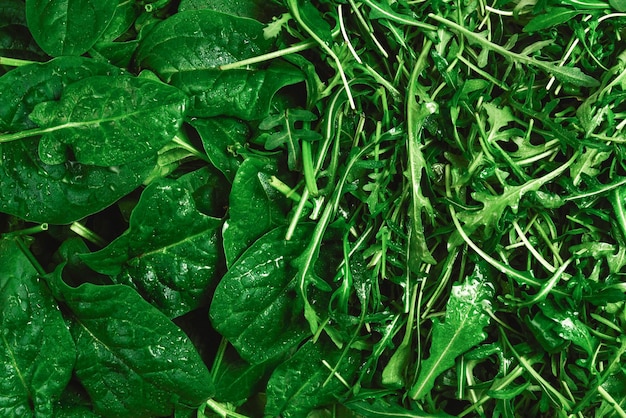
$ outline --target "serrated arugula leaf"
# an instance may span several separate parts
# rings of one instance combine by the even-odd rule
[[[446,370],[453,366],[456,358],[481,342],[487,337],[484,328],[490,323],[490,318],[486,311],[490,306],[493,290],[481,271],[477,270],[461,284],[453,286],[446,307],[446,314],[443,321],[435,320],[433,324],[433,335],[428,358],[422,362],[416,380],[408,394],[414,399],[423,399],[431,390],[437,377]]]
[[[0,344],[0,364],[4,374],[0,382],[0,416],[53,416],[53,405],[60,397],[70,379],[76,356],[76,351],[71,337],[50,291],[16,241],[0,238],[0,325],[2,329]]]
[[[321,135],[310,128],[310,123],[318,118],[312,112],[302,109],[287,109],[277,115],[271,115],[262,120],[258,127],[262,130],[274,132],[262,133],[257,140],[263,143],[267,150],[273,150],[283,146],[287,147],[288,155],[288,165],[291,170],[296,170],[301,163],[301,148],[300,141],[307,141],[312,142],[321,139]]]
[[[221,220],[205,215],[199,211],[195,195],[208,182],[210,174],[209,170],[199,170],[175,180],[164,179],[154,182],[146,188],[131,215],[129,229],[104,249],[94,253],[84,254],[81,258],[89,266],[100,273],[111,275],[115,283],[130,285],[137,290],[144,298],[170,317],[180,316],[207,302],[212,282],[220,272],[220,240],[218,234],[222,224]]]
[[[170,415],[177,404],[197,406],[215,393],[210,374],[195,348],[181,329],[172,323],[168,318],[147,302],[133,289],[124,285],[100,286],[86,283],[76,288],[67,286],[61,277],[63,263],[55,272],[47,277],[58,298],[62,300],[70,312],[70,329],[76,344],[77,354],[75,373],[89,395],[97,413],[107,416],[130,417],[146,417]]]

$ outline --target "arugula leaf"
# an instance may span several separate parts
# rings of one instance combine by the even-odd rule
[[[465,279],[464,283],[453,286],[446,307],[446,316],[443,322],[436,320],[433,324],[433,336],[429,357],[421,363],[420,370],[415,382],[409,392],[409,396],[414,399],[421,399],[428,395],[432,388],[437,377],[446,370],[453,366],[456,358],[478,344],[485,340],[486,336],[484,329],[490,323],[490,317],[486,312],[490,307],[493,290],[490,284],[486,280],[483,271],[477,266],[473,274]]]
[[[124,234],[100,251],[82,255],[81,259],[90,267],[100,273],[110,275],[115,283],[125,284],[134,288],[148,301],[170,317],[180,316],[206,303],[211,285],[220,271],[219,234],[222,222],[200,212],[195,197],[196,192],[209,180],[209,170],[199,170],[175,180],[163,179],[154,182],[144,190],[130,217],[130,227]]]
[[[8,239],[0,239],[0,324],[2,328],[2,338],[0,342],[0,362],[4,371],[4,376],[0,383],[0,414],[7,416],[52,416],[53,406],[60,397],[70,379],[76,355],[74,344],[53,298],[45,283],[39,279],[37,271],[16,241]]]
[[[87,283],[75,288],[67,286],[61,277],[63,263],[47,278],[56,294],[71,311],[70,330],[75,341],[77,350],[75,373],[89,394],[96,412],[108,416],[159,416],[171,414],[177,404],[196,406],[214,394],[214,388],[209,372],[192,344],[184,333],[165,316],[143,299],[132,288],[122,285],[100,286]]]

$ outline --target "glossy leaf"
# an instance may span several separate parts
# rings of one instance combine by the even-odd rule
[[[0,210],[26,220],[37,222],[45,222],[53,224],[67,224],[104,209],[139,186],[151,172],[156,162],[156,156],[113,167],[97,167],[71,162],[53,165],[44,164],[38,157],[38,145],[35,139],[26,139],[0,145]]]
[[[285,223],[285,212],[281,206],[282,195],[270,185],[271,176],[276,173],[276,167],[266,159],[250,157],[243,162],[236,174],[229,200],[229,217],[224,226],[223,235],[226,260],[229,266],[259,237],[273,228]]]
[[[0,325],[2,329],[2,337],[0,341],[0,362],[3,372],[0,382],[0,415],[8,417],[52,416],[53,405],[58,400],[70,379],[76,355],[74,344],[59,310],[46,284],[39,279],[37,271],[15,241],[0,238]]]
[[[263,22],[269,21],[274,16],[280,14],[281,8],[274,4],[261,0],[214,0],[210,2],[203,0],[181,0],[178,11],[180,12],[192,10],[209,9],[219,12],[235,16],[251,18]]]
[[[536,16],[532,19],[524,26],[523,31],[530,33],[541,31],[568,21],[584,11],[580,10],[576,10],[563,7],[551,7],[543,13]]]
[[[71,152],[77,162],[91,165],[110,166],[132,162],[154,154],[173,138],[181,124],[187,104],[185,95],[179,90],[170,86],[147,79],[128,76],[109,77],[94,76],[69,85],[64,91],[58,102],[47,102],[37,105],[29,117],[44,130],[39,149],[40,158],[47,164],[59,164],[69,160]]]
[[[234,118],[221,118],[194,119],[189,122],[197,131],[201,139],[207,156],[215,168],[217,168],[232,184],[239,167],[242,161],[242,157],[237,155],[238,151],[243,148],[247,141],[250,129],[244,122]]]
[[[344,392],[348,390],[340,379],[347,383],[351,382],[360,362],[359,353],[355,350],[345,352],[337,348],[330,343],[309,341],[297,350],[295,355],[276,368],[272,374],[267,386],[267,403],[265,411],[266,416],[295,417],[300,417],[317,408],[333,402]]]
[[[36,124],[28,118],[35,106],[40,103],[59,99],[65,87],[77,81],[96,75],[118,75],[124,73],[122,69],[102,62],[82,57],[59,57],[44,63],[31,64],[15,68],[0,78],[0,105],[0,132],[15,132],[36,127]]]
[[[485,312],[489,307],[493,289],[486,283],[481,271],[477,270],[474,274],[466,279],[464,283],[453,286],[446,308],[446,314],[443,322],[436,320],[433,324],[433,334],[429,357],[422,362],[416,381],[408,394],[414,399],[422,399],[430,392],[437,377],[446,370],[452,367],[456,358],[483,341],[487,336],[483,329],[490,323],[490,316]]]
[[[239,259],[229,269],[220,282],[215,292],[210,309],[210,315],[213,326],[221,334],[226,337],[244,359],[254,364],[258,364],[284,353],[303,340],[308,333],[308,328],[302,317],[302,304],[298,299],[294,281],[296,270],[290,264],[304,249],[312,229],[307,225],[297,230],[295,236],[289,241],[284,240],[285,228],[277,228],[264,235],[248,247]]]
[[[177,404],[196,406],[214,394],[213,384],[209,373],[196,350],[184,333],[165,316],[138,295],[135,290],[123,285],[99,286],[87,283],[74,289],[64,284],[61,277],[62,264],[48,279],[71,313],[71,332],[76,344],[78,356],[76,361],[75,374],[89,394],[96,412],[105,416],[128,417],[146,417],[170,415]]]
[[[81,55],[91,48],[106,29],[112,19],[118,4],[118,0],[26,0],[26,15],[30,31],[37,42],[45,52],[52,56],[71,55]]]
[[[125,233],[102,250],[81,256],[84,262],[99,273],[111,275],[116,283],[125,284],[135,288],[144,298],[170,317],[180,316],[207,302],[211,285],[220,271],[221,264],[219,232],[222,222],[200,212],[194,194],[208,182],[209,170],[197,170],[177,180],[163,179],[152,183],[144,191],[130,218],[130,227]]]
[[[216,391],[215,398],[222,402],[226,402],[237,403],[247,399],[257,390],[262,388],[263,379],[268,370],[276,363],[271,360],[258,364],[250,364],[239,358],[224,358],[220,364],[219,369],[214,374]]]
[[[278,63],[265,70],[256,70],[236,69],[223,71],[218,69],[212,69],[175,73],[170,80],[171,84],[181,89],[192,98],[192,105],[188,116],[197,117],[231,116],[246,120],[257,120],[265,117],[269,114],[270,105],[275,94],[283,87],[304,81],[303,73],[291,65],[283,63]]]
[[[263,24],[251,19],[242,18],[206,9],[180,12],[156,26],[141,43],[135,58],[141,67],[152,70],[165,80],[169,80],[174,73],[211,69],[230,63],[262,54],[269,51],[271,42],[263,38]]]

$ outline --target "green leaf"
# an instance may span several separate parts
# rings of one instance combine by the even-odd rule
[[[579,10],[575,10],[563,7],[552,7],[547,9],[543,13],[536,16],[532,19],[524,26],[523,31],[527,33],[532,33],[541,31],[564,23],[585,11]]]
[[[100,251],[83,255],[82,260],[93,269],[103,274],[111,275],[116,283],[129,285],[134,288],[148,301],[170,317],[180,316],[208,302],[210,286],[220,271],[221,263],[219,233],[222,222],[200,212],[194,195],[209,181],[210,172],[202,168],[177,180],[163,179],[151,183],[144,191],[130,218],[130,227],[124,234]]]
[[[345,385],[352,381],[360,362],[359,354],[355,351],[346,352],[323,340],[309,341],[299,348],[295,355],[276,368],[270,377],[267,387],[267,403],[265,411],[265,416],[296,417],[306,416],[313,409],[333,403],[343,393],[349,390]]]
[[[418,409],[412,410],[407,409],[397,404],[392,404],[384,399],[378,398],[371,401],[367,400],[361,400],[351,401],[343,404],[364,418],[451,418],[452,416],[442,412],[434,414],[432,413],[427,413]]]
[[[40,47],[51,56],[72,55],[81,55],[90,49],[105,31],[112,19],[118,4],[118,0],[26,0],[26,15],[29,28]]]
[[[224,248],[227,263],[230,267],[248,247],[257,239],[270,230],[286,222],[285,211],[281,204],[283,196],[270,185],[271,176],[277,173],[275,165],[269,161],[261,158],[250,157],[243,161],[236,174],[229,199],[229,217],[224,226],[223,234]]]
[[[254,20],[208,10],[195,10],[178,13],[159,24],[143,39],[137,52],[136,60],[142,68],[149,68],[165,80],[169,80],[174,73],[211,69],[268,52],[272,42],[263,38],[263,25]]]
[[[70,312],[70,329],[76,344],[78,354],[75,369],[75,374],[89,394],[96,412],[105,416],[128,417],[146,417],[170,415],[178,404],[196,406],[214,394],[213,384],[209,373],[198,353],[183,331],[129,287],[122,285],[100,286],[86,283],[76,288],[72,288],[64,284],[61,277],[62,263],[57,270],[47,278]]]
[[[215,168],[217,168],[226,178],[231,183],[233,183],[238,169],[242,162],[242,157],[238,156],[238,151],[243,149],[248,139],[250,128],[243,122],[235,118],[217,117],[216,118],[198,119],[191,120],[190,123],[197,131],[201,139],[207,156]]]
[[[243,69],[236,69],[228,70],[210,69],[178,73],[174,74],[170,80],[171,84],[181,89],[192,98],[192,105],[188,115],[194,117],[231,116],[246,120],[256,120],[264,118],[268,115],[272,100],[277,92],[284,87],[304,81],[303,73],[295,67],[284,63],[274,63],[267,70]]]
[[[214,328],[231,342],[244,360],[257,364],[285,353],[305,338],[308,333],[308,327],[302,320],[302,304],[299,300],[294,281],[296,270],[290,263],[304,250],[312,231],[310,225],[302,225],[288,242],[284,240],[286,228],[278,228],[271,231],[253,243],[229,269],[217,286],[210,309],[210,315]]]
[[[59,99],[65,87],[77,81],[96,75],[117,75],[122,74],[123,70],[111,65],[82,57],[59,57],[44,63],[31,64],[15,68],[0,78],[0,103],[4,103],[0,108],[0,132],[15,132],[36,127],[35,123],[28,118],[36,105],[40,103]]]
[[[433,324],[433,334],[429,357],[422,362],[416,381],[409,393],[410,397],[417,400],[425,397],[431,390],[437,377],[446,370],[453,366],[456,358],[478,344],[485,340],[487,336],[483,329],[490,323],[490,318],[486,311],[490,306],[493,289],[486,280],[478,265],[476,270],[464,283],[453,286],[446,307],[446,314],[443,322],[435,320]]]
[[[40,126],[43,134],[39,151],[40,157],[46,164],[59,164],[73,159],[68,154],[68,147],[77,162],[93,165],[108,166],[122,164],[141,159],[148,155],[153,155],[173,138],[181,124],[187,103],[186,97],[180,90],[164,84],[143,78],[127,76],[108,77],[102,76],[94,76],[69,85],[64,91],[58,102],[45,102],[36,106],[30,116],[32,120]]]
[[[215,11],[234,16],[250,18],[263,22],[271,20],[272,17],[280,14],[282,8],[273,3],[262,0],[213,0],[209,2],[205,0],[181,0],[178,11],[181,12],[192,10],[210,9]]]
[[[317,119],[317,116],[308,110],[300,109],[288,109],[277,115],[268,115],[259,125],[259,129],[267,131],[274,131],[270,133],[263,133],[259,136],[258,141],[263,142],[266,150],[272,150],[286,145],[288,152],[288,165],[291,170],[296,170],[301,162],[301,148],[300,141],[307,141],[311,142],[323,138],[320,134],[310,129],[309,123]]]
[[[53,405],[59,398],[70,379],[76,355],[74,344],[56,304],[46,284],[39,279],[37,271],[17,243],[7,239],[0,239],[0,325],[2,329],[2,337],[0,341],[0,363],[4,374],[0,382],[0,415],[9,417],[44,416],[52,416]]]
[[[156,162],[156,156],[113,167],[97,167],[71,162],[53,165],[44,164],[38,157],[38,142],[32,138],[0,145],[0,210],[29,221],[56,224],[67,224],[104,209],[139,186],[151,172]]]
[[[224,358],[220,363],[220,367],[214,374],[215,384],[216,390],[215,399],[224,402],[238,403],[247,399],[262,387],[263,378],[272,367],[275,366],[275,361],[271,360],[258,364],[250,364],[237,356],[236,358]]]

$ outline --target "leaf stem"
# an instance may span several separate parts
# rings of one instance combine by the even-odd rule
[[[23,66],[31,64],[35,64],[39,62],[35,61],[34,61],[18,59],[6,57],[1,57],[0,55],[0,65],[10,66],[15,67]]]

